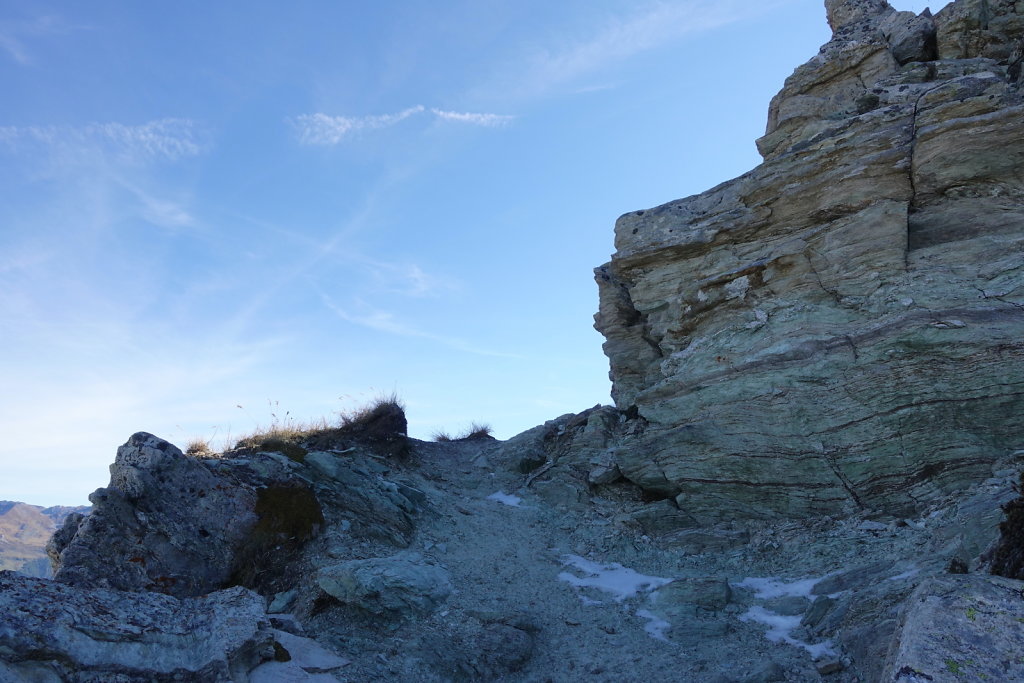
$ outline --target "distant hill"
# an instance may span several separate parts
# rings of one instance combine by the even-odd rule
[[[89,512],[89,507],[54,506],[45,508],[20,502],[0,501],[0,569],[13,570],[26,575],[47,578],[51,576],[50,564],[45,551],[45,546],[54,532],[72,512]]]

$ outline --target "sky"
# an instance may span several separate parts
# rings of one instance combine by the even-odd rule
[[[592,321],[598,299],[592,271],[611,257],[616,217],[702,191],[758,165],[754,140],[763,133],[768,104],[787,76],[830,38],[820,0],[479,0],[348,2],[50,2],[0,1],[0,400],[0,498],[40,504],[85,504],[88,493],[107,484],[116,448],[136,431],[149,431],[184,448],[190,438],[208,439],[217,449],[268,425],[328,418],[394,391],[405,402],[411,435],[421,439],[483,421],[502,439],[566,413],[609,402],[608,366]],[[921,11],[928,3],[903,1],[896,9]]]

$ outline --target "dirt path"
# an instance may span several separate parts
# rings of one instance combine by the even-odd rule
[[[698,554],[649,538],[622,518],[645,504],[640,499],[591,496],[584,499],[539,494],[504,456],[495,442],[418,443],[416,468],[394,473],[394,479],[422,491],[425,498],[417,515],[414,541],[399,556],[447,570],[453,590],[442,606],[428,616],[402,620],[368,619],[354,611],[330,609],[303,618],[311,633],[353,662],[339,673],[343,680],[440,681],[452,680],[561,681],[846,681],[863,680],[851,664],[855,659],[882,658],[895,608],[923,576],[942,571],[959,518],[955,509],[936,512],[931,521],[904,524],[865,523],[863,519],[823,520],[815,525],[792,523],[751,527],[748,539],[736,548]],[[395,548],[363,543],[345,551],[367,557],[395,555]],[[814,587],[830,585],[827,595]]]

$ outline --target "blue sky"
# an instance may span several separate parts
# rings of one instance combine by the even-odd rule
[[[610,402],[606,360],[591,320],[598,303],[591,270],[609,259],[616,216],[705,190],[755,166],[769,100],[793,69],[811,57],[829,36],[820,0],[677,0],[663,3],[632,0],[489,0],[346,2],[34,2],[0,3],[0,321],[0,497],[40,504],[81,504],[93,489],[105,485],[116,448],[134,431],[149,431],[183,446],[195,435],[222,445],[275,420],[327,417],[394,390],[406,401],[411,434],[424,439],[436,430],[458,431],[474,420],[490,423],[502,439],[562,414]],[[920,11],[927,3],[897,2],[896,8]]]

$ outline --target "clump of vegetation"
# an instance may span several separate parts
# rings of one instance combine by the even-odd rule
[[[299,423],[286,412],[282,421],[272,412],[273,421],[269,429],[260,430],[237,441],[235,450],[279,452],[296,461],[303,462],[308,450],[325,450],[342,448],[354,441],[362,442],[380,454],[389,457],[404,457],[408,455],[407,422],[403,404],[395,394],[379,396],[364,407],[340,414],[337,425],[331,425],[324,419],[311,423]]]
[[[352,435],[373,438],[385,438],[399,435],[406,437],[408,428],[404,405],[395,393],[378,397],[364,407],[340,415],[341,421],[340,431]]]
[[[197,437],[190,440],[186,445],[185,454],[190,456],[202,458],[205,457],[213,457],[215,454],[210,445],[209,440]]]
[[[437,442],[452,442],[493,438],[492,434],[493,430],[489,424],[474,422],[460,434],[454,437],[443,431],[437,431],[432,434],[432,439]]]

